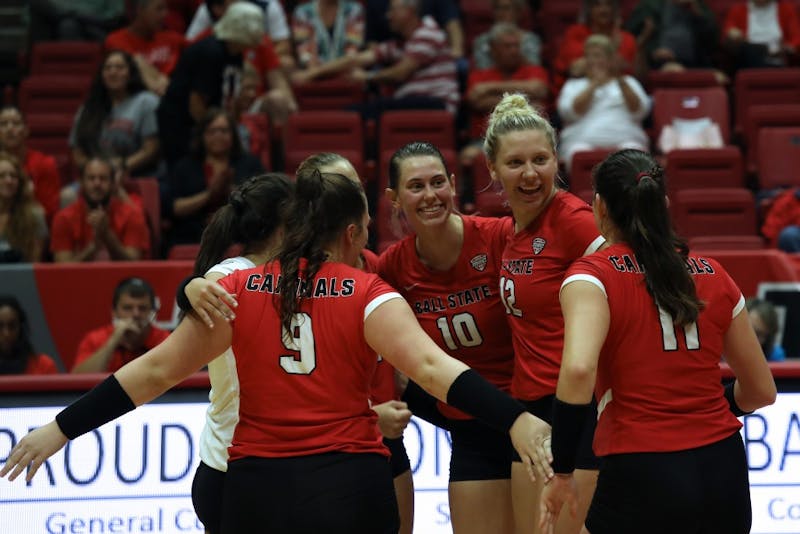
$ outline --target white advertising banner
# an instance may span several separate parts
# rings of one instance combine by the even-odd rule
[[[198,463],[198,439],[203,425],[206,404],[202,402],[161,402],[146,405],[99,429],[75,440],[49,460],[29,484],[21,477],[11,483],[0,479],[0,532],[21,534],[170,533],[204,532],[194,513],[190,496],[191,482]],[[776,404],[745,418],[743,431],[749,460],[753,513],[753,534],[800,533],[800,393],[781,393]],[[448,433],[415,418],[406,430],[405,442],[414,474],[416,493],[415,532],[428,534],[451,533],[447,491],[447,482],[451,447]],[[0,463],[4,462],[12,446],[31,429],[49,422],[62,407],[58,406],[0,407]]]

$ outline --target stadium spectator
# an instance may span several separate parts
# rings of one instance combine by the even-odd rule
[[[22,374],[31,375],[55,374],[59,371],[52,358],[45,354],[36,352],[31,341],[31,333],[26,314],[16,297],[9,295],[0,295],[0,375]]]
[[[650,100],[640,83],[633,76],[621,74],[613,42],[605,35],[591,35],[585,42],[586,77],[569,79],[559,94],[557,108],[564,125],[560,135],[559,157],[569,172],[573,153],[582,150],[619,147],[638,148],[645,151],[649,150],[649,139],[641,126],[650,109]]]
[[[248,2],[234,2],[214,26],[214,34],[195,43],[186,48],[179,59],[168,88],[158,107],[157,114],[162,153],[171,172],[178,161],[188,153],[192,130],[197,123],[201,121],[211,107],[231,109],[239,86],[243,64],[243,53],[249,48],[257,46],[263,39],[263,10]]]
[[[487,68],[473,70],[469,75],[465,99],[471,114],[470,136],[472,143],[463,148],[460,154],[461,167],[468,168],[482,151],[482,141],[488,115],[500,101],[505,93],[524,93],[534,105],[544,108],[549,94],[549,77],[547,71],[538,65],[530,64],[522,53],[522,40],[524,33],[514,23],[500,22],[493,25],[488,34],[492,64]]]
[[[614,45],[621,70],[626,73],[631,73],[635,65],[637,50],[636,38],[630,33],[621,28],[622,21],[617,0],[584,0],[583,6],[578,23],[568,27],[562,41],[554,64],[556,83],[557,87],[561,87],[567,78],[577,78],[585,76],[587,67],[584,52],[584,43],[591,34],[599,34],[606,35]]]
[[[781,192],[774,198],[765,217],[762,227],[762,234],[769,240],[772,245],[786,252],[793,253],[800,252],[800,188],[794,187]]]
[[[421,17],[431,16],[446,33],[452,56],[455,59],[464,57],[465,53],[464,31],[461,22],[457,0],[406,0],[402,3],[418,9]],[[391,6],[391,0],[371,0],[365,3],[365,39],[368,44],[375,44],[388,41],[403,35],[392,24],[386,15]]]
[[[292,48],[290,30],[281,0],[248,0],[262,9],[264,24],[264,32],[271,40],[284,70],[291,70],[294,66],[294,59]],[[204,32],[213,27],[232,3],[239,0],[205,0],[198,7],[186,33],[186,39],[195,40]]]
[[[235,121],[228,112],[212,107],[196,129],[192,153],[176,164],[175,168],[169,175],[169,192],[172,208],[172,225],[169,236],[172,244],[185,243],[199,243],[208,219],[220,207],[225,204],[232,189],[249,177],[262,173],[263,168],[258,158],[243,150]]]
[[[112,320],[111,324],[90,331],[80,340],[71,373],[82,373],[114,372],[127,363],[140,356],[157,345],[169,336],[169,332],[153,325],[158,307],[154,290],[147,281],[135,277],[122,280],[115,288],[112,299]]]
[[[30,0],[28,3],[30,11],[30,41],[75,40],[102,41],[108,32],[120,27],[125,21],[125,0]]]
[[[783,361],[787,358],[785,352],[781,344],[777,343],[777,336],[781,325],[780,324],[777,311],[774,305],[768,301],[753,297],[747,299],[745,304],[749,314],[749,319],[764,354],[768,361]]]
[[[740,1],[730,7],[723,25],[723,42],[728,53],[732,56],[734,68],[752,68],[788,65],[800,49],[800,17],[793,2],[783,0],[755,0],[744,2]]]
[[[719,28],[714,14],[704,0],[640,0],[623,27],[636,36],[639,53],[640,70],[643,74],[647,69],[664,70],[682,70],[686,68],[713,68],[714,55],[717,49]]]
[[[166,0],[136,0],[136,10],[135,15],[129,26],[109,34],[105,41],[106,51],[124,50],[133,56],[141,72],[142,78],[147,88],[159,95],[163,95],[169,83],[169,79],[185,43],[183,36],[176,32],[164,29],[164,24],[168,11]]]
[[[16,157],[6,152],[0,152],[0,263],[23,262],[36,262],[41,260],[48,231],[44,209],[34,200],[28,177]]]
[[[493,20],[495,24],[503,22],[519,25],[524,7],[524,0],[492,0]],[[472,44],[473,58],[473,66],[477,69],[486,69],[492,67],[494,60],[491,53],[491,43],[490,30],[475,37]],[[540,65],[542,44],[539,36],[531,31],[520,29],[521,38],[520,51],[527,64],[534,65]]]
[[[136,260],[144,258],[150,250],[150,240],[148,227],[141,209],[136,205],[120,198],[113,163],[105,157],[95,156],[87,161],[81,173],[79,195],[77,201],[57,213],[53,221],[50,248],[56,262],[77,262],[101,260]]]
[[[137,64],[127,52],[116,50],[106,54],[91,85],[87,99],[76,113],[69,139],[73,160],[78,167],[82,167],[92,155],[102,153],[112,158],[116,167],[133,176],[147,176],[155,174],[158,162],[159,144],[156,111],[160,99],[143,84]]]
[[[22,168],[29,178],[35,198],[44,208],[48,226],[59,207],[59,192],[61,188],[61,178],[55,157],[43,153],[26,146],[29,133],[24,114],[17,107],[8,105],[0,108],[0,149],[13,155],[22,163]]]
[[[392,28],[402,38],[377,44],[355,55],[342,57],[318,68],[326,75],[344,72],[354,79],[394,89],[391,96],[375,96],[366,103],[356,106],[365,118],[377,118],[386,109],[446,109],[452,113],[456,112],[460,97],[458,86],[456,64],[448,48],[445,34],[431,16],[420,17],[419,0],[392,0],[386,15]],[[366,67],[385,66],[376,70],[364,71]]]
[[[356,54],[364,45],[364,12],[361,3],[351,0],[316,0],[296,6],[292,16],[292,32],[298,69],[292,73],[292,79],[297,82],[304,82],[315,78],[313,68],[343,56]]]
[[[256,46],[248,48],[243,52],[243,69],[238,93],[256,91],[244,99],[248,101],[252,95],[252,100],[247,110],[252,113],[267,113],[275,126],[284,124],[289,114],[296,112],[298,107],[291,87],[282,65],[281,59],[276,52],[274,45],[269,35],[264,35],[260,43]],[[238,95],[230,110],[237,119],[242,110]],[[205,38],[213,34],[213,28],[209,28],[197,35],[195,42]],[[256,75],[257,85],[251,86],[250,70]]]

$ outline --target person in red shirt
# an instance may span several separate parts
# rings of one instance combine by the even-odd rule
[[[413,142],[398,149],[389,160],[389,188],[387,194],[394,208],[401,212],[413,233],[381,253],[377,272],[407,300],[424,330],[447,353],[469,365],[499,389],[509,392],[514,360],[510,333],[498,289],[500,257],[513,225],[511,218],[490,218],[455,214],[455,176],[448,173],[443,156],[435,146],[422,142]],[[457,534],[490,532],[509,533],[513,530],[510,475],[511,449],[507,436],[440,402],[434,422],[450,431],[452,443],[448,493],[453,532]],[[420,410],[409,397],[409,405],[413,413]]]
[[[160,343],[169,336],[169,332],[152,324],[157,311],[156,297],[151,285],[141,278],[128,278],[121,281],[114,290],[112,302],[112,323],[88,332],[79,343],[71,373],[114,372],[130,361],[140,356]]]
[[[190,313],[165,342],[125,366],[47,423],[20,440],[9,454],[0,474],[14,481],[25,469],[30,480],[45,460],[68,442],[160,395],[230,347],[235,356],[240,389],[239,423],[235,427],[224,485],[222,532],[320,532],[397,533],[398,514],[388,457],[369,402],[371,381],[380,355],[433,395],[511,435],[512,442],[535,476],[549,476],[549,426],[525,411],[524,407],[488,383],[466,365],[446,355],[422,330],[405,300],[375,274],[358,269],[368,236],[369,216],[363,186],[343,175],[314,172],[297,177],[295,194],[286,211],[285,234],[277,261],[230,274],[220,282],[227,292],[237,296],[236,317],[229,323],[217,316],[213,329]]]
[[[731,5],[724,20],[722,34],[726,52],[731,55],[736,68],[758,68],[793,65],[800,48],[800,16],[794,3],[786,0],[756,0],[752,2],[738,2]]]
[[[59,372],[55,362],[49,355],[37,353],[34,349],[30,337],[30,329],[26,313],[15,296],[5,295],[0,295],[0,375],[22,374],[33,375],[54,374]]]
[[[637,44],[635,36],[621,28],[622,19],[619,13],[618,4],[615,0],[590,0],[585,3],[583,15],[585,21],[568,26],[554,62],[555,84],[559,90],[567,78],[579,78],[587,75],[587,66],[584,54],[584,43],[591,34],[601,34],[607,36],[614,44],[621,72],[630,73],[634,70],[637,53]]]
[[[52,224],[50,249],[56,262],[75,262],[101,260],[137,260],[146,256],[150,249],[149,229],[141,209],[131,202],[122,199],[116,195],[112,163],[104,157],[93,157],[85,164],[80,181],[80,194],[77,201],[57,213]]]
[[[705,532],[740,534],[750,533],[751,511],[747,459],[737,417],[775,402],[776,385],[749,319],[742,293],[717,260],[689,253],[686,243],[674,233],[670,220],[663,171],[649,154],[630,149],[610,154],[595,170],[593,209],[597,224],[609,247],[573,262],[561,287],[560,300],[565,322],[564,348],[554,405],[552,444],[556,477],[545,486],[541,507],[543,530],[548,533],[564,502],[575,503],[573,471],[578,437],[594,391],[599,416],[594,441],[595,452],[604,459],[585,527],[591,534]],[[719,364],[723,355],[737,378],[724,387]]]
[[[461,150],[459,157],[462,167],[469,169],[480,152],[488,115],[506,93],[515,92],[526,94],[530,100],[545,109],[550,94],[549,87],[549,75],[543,67],[527,63],[521,51],[522,32],[515,24],[504,22],[493,25],[489,32],[490,53],[493,63],[491,67],[471,71],[468,78],[465,99],[470,111],[470,138],[474,141]],[[468,198],[462,200],[469,201],[474,199]]]
[[[34,196],[44,209],[48,226],[59,207],[59,197],[61,186],[61,177],[55,157],[43,153],[32,149],[27,146],[27,140],[29,133],[23,113],[16,106],[5,106],[0,109],[0,149],[15,155],[22,164],[24,170],[31,180]]]
[[[185,44],[185,39],[180,33],[163,29],[168,12],[167,0],[138,0],[136,13],[130,25],[111,33],[106,37],[104,46],[107,51],[122,50],[132,55],[137,64],[148,89],[159,95],[163,95],[169,83],[169,77]]]
[[[576,259],[597,249],[604,241],[598,232],[589,206],[582,200],[559,187],[557,176],[558,162],[555,131],[547,120],[531,107],[523,94],[508,94],[496,106],[489,120],[484,145],[487,163],[492,179],[500,182],[507,196],[514,219],[514,228],[502,254],[500,277],[500,292],[512,333],[515,363],[511,386],[512,396],[521,400],[534,415],[550,422],[563,342],[563,322],[558,301],[558,290],[567,268]],[[562,513],[558,533],[579,533],[596,481],[598,461],[591,449],[593,418],[587,415],[577,476],[582,506],[576,518]],[[535,532],[542,481],[531,483],[525,476],[524,466],[516,460],[512,466],[512,487],[516,527],[523,532]]]

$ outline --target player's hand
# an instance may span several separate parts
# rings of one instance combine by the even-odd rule
[[[390,439],[394,439],[402,437],[404,431],[412,415],[412,413],[405,402],[393,400],[371,407],[378,415],[378,426],[383,436]]]
[[[577,517],[577,488],[573,475],[563,475],[559,474],[554,476],[551,480],[547,481],[540,499],[540,522],[539,526],[542,534],[554,534],[558,517],[564,504],[568,504],[570,512],[573,517]]]
[[[51,421],[50,423],[31,432],[21,439],[11,451],[6,462],[0,470],[0,478],[7,476],[9,481],[15,480],[24,469],[29,468],[26,477],[26,482],[30,482],[44,461],[61,449],[68,441],[67,437],[63,434],[55,421]]]
[[[228,293],[220,284],[199,277],[191,280],[186,286],[184,291],[193,309],[203,321],[212,329],[214,324],[214,318],[220,318],[229,322],[235,319],[234,309],[239,305],[234,296]]]
[[[539,477],[546,481],[554,476],[551,465],[552,459],[551,446],[550,448],[551,426],[541,419],[532,415],[527,411],[519,416],[510,429],[512,443],[526,468],[530,477],[534,482]]]

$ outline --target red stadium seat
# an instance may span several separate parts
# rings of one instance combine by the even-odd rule
[[[745,188],[742,154],[737,146],[728,146],[723,148],[713,149],[678,149],[669,152],[666,157],[666,179],[668,196],[672,197],[678,191],[697,188]]]
[[[663,127],[671,123],[674,118],[693,119],[708,117],[719,126],[724,142],[728,144],[730,137],[730,124],[727,92],[719,87],[708,87],[704,88],[691,88],[657,89],[653,95],[653,138],[657,140]]]
[[[357,82],[342,78],[332,78],[330,79],[316,80],[306,83],[293,85],[294,96],[301,111],[320,110],[343,110],[352,105],[365,102],[365,91],[363,83]]]
[[[604,160],[613,149],[596,149],[598,150],[581,151],[574,153],[571,165],[571,171],[569,177],[569,190],[575,195],[585,200],[591,204],[593,195],[592,176],[592,172],[595,166]]]
[[[647,76],[646,82],[649,92],[653,92],[657,89],[680,89],[703,88],[719,87],[720,85],[713,69],[688,69],[684,71],[651,71]]]
[[[737,72],[735,79],[735,132],[740,135],[747,126],[748,109],[755,105],[770,104],[800,104],[800,68],[762,68],[757,69],[744,69]]]
[[[83,75],[93,76],[96,72],[102,56],[102,44],[98,42],[84,41],[48,41],[34,43],[31,52],[30,75],[40,74]]]
[[[355,111],[301,111],[289,117],[284,128],[285,168],[289,174],[294,174],[299,164],[310,155],[319,152],[335,152],[347,158],[352,163],[362,180],[367,180],[364,171],[364,140],[361,116]]]
[[[740,235],[732,236],[729,235],[725,236],[697,236],[690,239],[688,243],[691,251],[720,250],[760,250],[766,247],[764,238],[757,235]]]
[[[68,143],[69,133],[72,127],[74,114],[56,113],[49,113],[45,114],[30,114],[25,117],[29,132],[28,146],[55,157],[59,165],[63,182],[69,182],[72,178],[70,169],[71,153]]]
[[[34,75],[23,79],[20,85],[18,95],[18,106],[25,114],[42,113],[66,113],[74,115],[86,98],[91,81],[91,77],[81,76],[53,75]]]
[[[798,282],[800,278],[793,263],[787,254],[776,249],[767,248],[762,250],[720,250],[708,251],[708,256],[718,260],[737,284],[746,297],[753,296],[757,294],[759,284],[763,282]]]
[[[745,133],[747,146],[747,171],[751,173],[758,173],[760,164],[759,155],[759,130],[768,127],[800,127],[800,101],[796,104],[780,104],[758,105],[748,108],[747,112]]]
[[[758,180],[761,189],[771,189],[800,186],[800,125],[795,127],[763,128],[759,129],[758,146],[759,157]]]
[[[455,173],[457,160],[454,118],[451,113],[441,110],[396,110],[384,112],[380,117],[379,132],[379,157],[378,184],[381,191],[388,183],[388,161],[392,154],[398,149],[408,143],[415,141],[423,141],[430,142],[438,148],[444,157],[450,171]]]
[[[742,235],[757,235],[757,224],[754,199],[752,193],[746,188],[723,188],[686,189],[676,192],[670,200],[675,228],[680,235],[688,239],[699,236]]]

